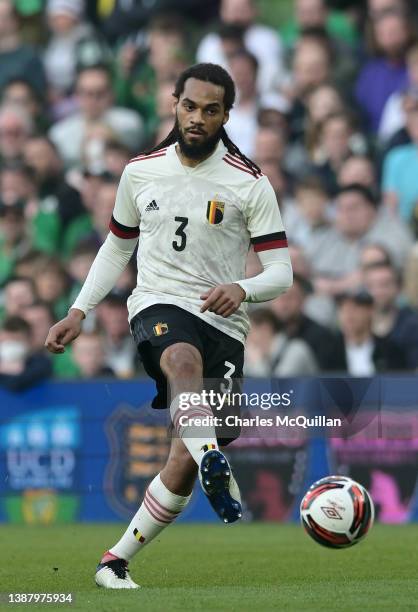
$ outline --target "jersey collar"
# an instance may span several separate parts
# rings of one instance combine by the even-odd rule
[[[221,140],[220,140],[217,146],[212,155],[200,163],[194,168],[185,166],[181,163],[180,159],[177,154],[176,149],[177,142],[169,146],[167,150],[167,155],[172,161],[183,173],[187,174],[191,174],[196,173],[203,169],[206,170],[223,158],[227,151],[226,147]]]

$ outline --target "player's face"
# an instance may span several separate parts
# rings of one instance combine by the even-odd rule
[[[174,110],[176,117],[176,126],[179,145],[182,152],[188,157],[195,159],[203,158],[210,154],[218,144],[223,126],[228,120],[229,116],[224,107],[224,88],[220,86],[193,78],[189,78],[185,83],[184,90],[179,99],[174,105]]]

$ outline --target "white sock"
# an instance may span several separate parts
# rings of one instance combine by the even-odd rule
[[[140,550],[149,543],[165,528],[174,521],[189,502],[191,495],[186,497],[174,494],[168,490],[161,480],[159,473],[150,484],[145,494],[143,502],[138,511],[133,518],[127,530],[117,544],[107,551],[110,554],[128,561]]]
[[[213,425],[204,426],[200,425],[194,425],[194,419],[201,419],[205,417],[213,417],[212,411],[209,405],[202,402],[198,405],[190,404],[185,410],[184,407],[188,400],[188,393],[181,393],[181,404],[183,408],[180,405],[180,399],[178,395],[172,402],[170,408],[171,417],[176,433],[183,442],[196,463],[200,466],[201,460],[204,454],[207,450],[216,449],[218,450],[218,446],[215,429]]]

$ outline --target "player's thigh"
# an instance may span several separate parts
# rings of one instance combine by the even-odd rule
[[[166,349],[174,345],[185,344],[190,346],[196,360],[203,352],[198,330],[193,315],[177,307],[169,305],[154,305],[142,311],[131,320],[131,331],[137,346],[138,352],[145,370],[149,376],[155,380],[157,388],[157,394],[152,403],[153,408],[166,408],[169,402],[167,390],[167,378],[161,367],[161,358]]]
[[[185,385],[191,380],[196,380],[201,381],[203,374],[203,363],[202,356],[197,347],[190,342],[173,342],[163,350],[160,360],[160,368],[170,383],[175,385],[180,388],[183,380]]]

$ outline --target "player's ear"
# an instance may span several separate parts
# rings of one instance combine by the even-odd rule
[[[228,122],[229,118],[229,111],[225,111],[224,116],[222,123],[224,125]]]
[[[177,107],[178,103],[178,100],[175,98],[172,104],[172,112],[173,116],[176,116]]]

